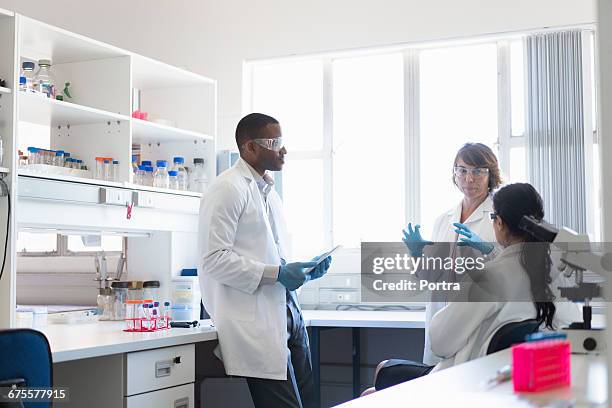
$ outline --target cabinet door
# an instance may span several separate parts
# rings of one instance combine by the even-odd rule
[[[179,386],[129,397],[126,397],[126,408],[194,408],[194,385],[191,384]]]
[[[171,347],[131,353],[127,354],[127,379],[126,396],[128,396],[194,382],[195,380],[195,346],[192,344],[180,346]]]

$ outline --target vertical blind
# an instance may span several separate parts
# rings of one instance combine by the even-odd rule
[[[582,54],[582,32],[578,30],[529,35],[525,41],[527,72],[527,113],[526,136],[528,157],[529,179],[542,196],[545,204],[546,220],[558,226],[565,226],[586,234],[586,200],[585,165]]]

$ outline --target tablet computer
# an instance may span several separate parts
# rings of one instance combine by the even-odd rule
[[[315,266],[311,267],[313,268],[308,269],[307,273],[309,273],[313,270],[329,256],[339,249],[340,247],[341,249],[341,245],[338,245],[336,246],[327,252],[321,255]]]

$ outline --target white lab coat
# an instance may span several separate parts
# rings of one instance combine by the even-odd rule
[[[489,213],[493,211],[492,197],[488,196],[467,219],[464,224],[481,237],[484,241],[494,243],[496,242],[495,236]],[[435,242],[457,242],[458,238],[453,223],[460,222],[462,206],[461,201],[456,207],[443,214],[436,219],[431,237],[431,240]],[[447,302],[442,299],[433,299],[426,304],[425,342],[424,347],[423,363],[430,365],[435,365],[441,359],[432,352],[430,343],[429,329],[432,318],[439,310],[446,306]],[[439,256],[443,257],[452,256],[481,256],[483,255],[468,247],[459,247],[451,245],[449,254],[434,254],[426,247],[424,251],[425,256]],[[493,254],[488,258],[493,258],[498,251],[497,247]]]
[[[485,355],[490,341],[497,330],[506,324],[536,318],[536,310],[532,301],[520,302],[452,302],[436,313],[431,320],[429,332],[431,343],[432,351],[443,359],[434,367],[435,371],[468,361]],[[515,244],[503,249],[494,260],[486,263],[485,274],[495,283],[495,287],[501,291],[499,299],[520,299],[531,298],[531,288],[528,275],[520,263],[520,253],[522,244]]]
[[[234,166],[221,174],[210,186],[201,202],[199,222],[199,275],[204,304],[218,332],[219,346],[216,351],[223,362],[228,375],[285,380],[289,352],[287,345],[286,290],[280,283],[260,285],[265,265],[280,265],[280,258],[287,259],[287,234],[280,198],[274,189],[268,194],[268,203],[275,225],[270,225],[261,193],[247,164],[241,158]]]

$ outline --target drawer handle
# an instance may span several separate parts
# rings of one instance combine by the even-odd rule
[[[155,363],[155,377],[157,378],[169,376],[171,375],[171,371],[173,363],[173,361],[171,360],[162,360],[164,361],[159,361]]]
[[[184,397],[174,401],[174,408],[189,408],[189,397]]]

